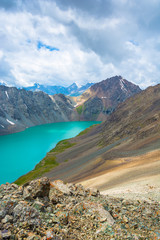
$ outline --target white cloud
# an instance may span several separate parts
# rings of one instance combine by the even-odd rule
[[[159,82],[160,74],[159,66],[160,58],[159,52],[160,46],[158,12],[160,8],[159,1],[139,1],[122,0],[117,2],[116,0],[104,0],[86,1],[76,2],[72,0],[64,1],[38,0],[40,1],[23,1],[19,0],[14,4],[6,4],[3,0],[3,5],[0,11],[0,37],[1,41],[0,52],[0,80],[12,85],[21,86],[32,85],[35,81],[44,84],[59,84],[68,85],[74,82],[82,83],[100,81],[114,75],[120,75],[144,88]],[[60,51],[50,51],[45,48],[37,49],[37,42],[39,41],[50,46],[60,49]]]

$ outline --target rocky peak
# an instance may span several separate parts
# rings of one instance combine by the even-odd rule
[[[4,85],[0,85],[0,91],[5,91],[9,89],[8,87]]]
[[[124,101],[128,98],[140,92],[141,90],[138,86],[124,79],[120,76],[115,76],[102,81],[95,84],[90,87],[87,91],[82,94],[81,99],[80,99],[83,104],[83,110],[80,119],[89,120],[87,119],[94,120],[106,120],[106,116],[113,112],[113,111],[117,106],[120,103]],[[97,100],[97,103],[95,103],[95,100]],[[94,111],[94,114],[91,113]],[[85,99],[85,101],[82,100]],[[87,101],[86,99],[87,96]]]
[[[121,76],[114,76],[116,77],[112,77],[95,84],[94,85],[90,87],[90,91],[92,92],[92,91],[96,93],[100,97],[102,97],[101,94],[106,92],[108,91],[112,91],[112,92],[118,89],[124,93],[125,94],[137,93],[141,91],[141,89],[136,85],[122,78],[124,77]]]
[[[67,88],[71,90],[73,89],[77,89],[78,87],[76,83],[74,83]]]

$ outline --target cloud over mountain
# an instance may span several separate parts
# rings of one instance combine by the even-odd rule
[[[81,84],[88,82],[95,82],[114,75],[121,75],[144,88],[149,85],[153,85],[159,82],[160,74],[159,66],[160,58],[159,52],[160,50],[159,24],[160,2],[157,0],[150,1],[150,0],[135,1],[127,0],[103,0],[87,1],[83,0],[79,1],[69,0],[26,0],[9,1],[0,0],[0,37],[1,41],[0,52],[0,81],[4,81],[10,85],[23,86],[31,85],[35,82],[52,85],[68,85],[76,81]],[[40,47],[36,47],[38,43],[42,43]]]

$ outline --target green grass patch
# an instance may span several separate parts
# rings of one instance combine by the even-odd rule
[[[80,132],[77,136],[81,136],[87,133],[94,127],[100,124],[95,124],[86,129]]]
[[[81,115],[83,110],[83,105],[81,105],[76,108],[78,114]]]
[[[45,173],[52,169],[53,168],[59,165],[60,164],[56,162],[56,160],[55,156],[48,156],[48,155],[41,161],[35,166],[34,170],[33,170],[17,179],[15,182],[16,184],[21,185],[27,182],[37,178],[41,176]]]
[[[54,148],[49,152],[52,153],[50,152],[60,153],[67,149],[68,148],[69,148],[75,145],[77,143],[72,143],[67,140],[63,140],[59,142],[58,142],[55,148]]]
[[[17,179],[15,182],[16,184],[21,185],[34,179],[41,177],[43,174],[48,172],[55,167],[59,165],[59,164],[56,160],[56,155],[75,145],[77,143],[72,143],[68,141],[70,140],[63,140],[58,143],[57,143],[56,147],[51,150],[51,151],[47,153],[46,157],[45,157],[37,164],[33,170]],[[67,159],[65,162],[68,161]]]

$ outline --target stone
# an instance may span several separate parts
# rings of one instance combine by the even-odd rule
[[[5,217],[6,213],[7,212],[3,209],[1,210],[0,211],[0,220],[1,220]]]
[[[26,222],[27,221],[29,226],[30,225],[33,226],[33,225],[37,226],[40,225],[39,213],[38,212],[35,208],[32,207],[27,205],[26,203],[21,202],[14,208],[13,213],[14,220],[20,221],[22,224],[22,222]]]
[[[54,204],[55,205],[59,203],[60,202],[59,198],[55,195],[55,192],[51,190],[49,196],[49,198],[53,205]]]
[[[57,217],[62,224],[67,225],[68,223],[68,212],[64,212],[58,211],[56,214]]]
[[[1,222],[4,224],[9,222],[12,223],[13,221],[13,216],[7,215],[6,215],[4,219],[3,218]]]
[[[89,194],[92,196],[97,197],[100,193],[98,192],[100,191],[94,188],[90,188],[89,190]]]
[[[48,231],[47,230],[46,235],[47,240],[53,239],[53,232],[52,231]]]
[[[128,218],[125,216],[123,216],[123,221],[126,223],[128,223]]]
[[[59,180],[55,180],[57,181],[51,182],[51,191],[53,187],[54,188],[60,192],[66,195],[71,195],[71,191],[69,187],[65,184],[64,185],[63,181]]]
[[[40,179],[34,180],[30,182],[25,186],[24,185],[23,194],[24,199],[34,199],[38,197],[42,197],[42,198],[46,196],[48,197],[49,196],[50,186],[50,182],[48,178],[45,177]]]
[[[17,189],[19,188],[17,184],[12,183],[11,186],[12,188]]]
[[[84,210],[92,215],[96,215],[99,221],[102,222],[107,222],[107,224],[112,225],[113,225],[115,221],[114,220],[113,218],[108,211],[105,210],[102,204],[91,202],[83,202],[83,208]]]
[[[39,201],[35,201],[32,206],[38,210],[39,211],[44,211],[44,204],[43,203]]]
[[[61,221],[55,216],[53,216],[52,221],[54,223],[59,223]]]
[[[1,231],[0,232],[0,239],[9,239],[11,236],[11,231],[7,230],[3,230]]]

